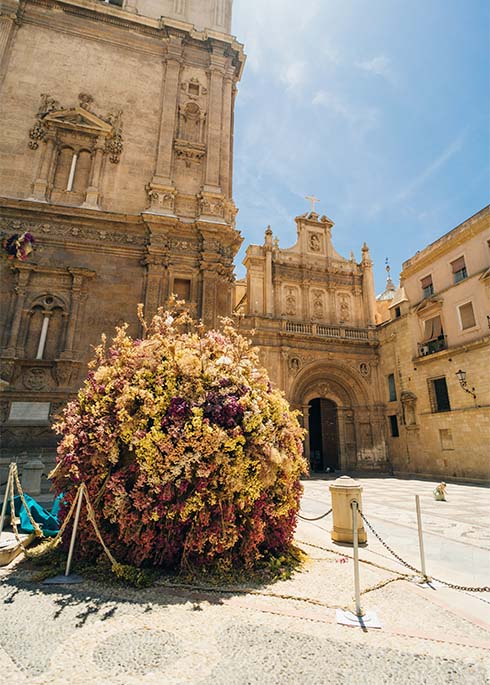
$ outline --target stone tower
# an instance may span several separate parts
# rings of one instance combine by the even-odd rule
[[[230,33],[232,0],[113,0],[97,2],[86,0],[4,0],[0,19],[0,230],[5,239],[28,232],[34,236],[36,250],[27,259],[4,262],[0,282],[1,376],[4,388],[0,406],[5,450],[20,444],[50,445],[54,441],[48,425],[59,407],[75,392],[86,373],[86,363],[103,332],[111,336],[117,324],[127,320],[134,335],[138,335],[137,304],[143,301],[148,317],[174,293],[189,303],[196,316],[212,327],[232,309],[233,259],[242,241],[235,227],[236,210],[232,196],[233,122],[236,88],[245,60],[242,47]]]

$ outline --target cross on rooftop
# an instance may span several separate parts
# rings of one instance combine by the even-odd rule
[[[314,213],[316,213],[316,209],[315,205],[320,202],[320,200],[314,196],[306,196],[305,199],[311,202],[311,211]]]

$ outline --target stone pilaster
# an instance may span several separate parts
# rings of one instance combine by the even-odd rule
[[[33,198],[42,201],[46,201],[46,196],[53,159],[56,145],[54,134],[50,134],[45,137],[45,142],[43,151],[43,155],[37,179],[35,180],[33,188]]]
[[[221,146],[222,121],[223,109],[223,81],[225,72],[226,60],[223,56],[213,51],[210,58],[209,79],[210,84],[208,116],[207,157],[204,191],[209,192],[221,193],[220,180],[220,157],[222,153]]]
[[[16,0],[3,0],[0,6],[0,81],[2,80],[6,69],[7,55],[12,36],[16,27],[16,21],[17,11],[19,4]]]
[[[233,83],[234,69],[228,66],[224,76],[223,87],[222,125],[221,144],[220,183],[223,194],[228,198],[231,198],[231,176],[232,172],[231,165],[231,145],[232,123],[233,92]]]
[[[168,40],[165,68],[161,93],[161,112],[156,166],[154,176],[147,188],[149,200],[149,208],[153,213],[175,216],[175,190],[172,175],[173,145],[175,136],[176,122],[176,104],[178,97],[182,59],[182,39],[171,35]]]
[[[30,276],[30,270],[25,270],[23,269],[18,271],[18,277],[16,286],[14,288],[14,293],[15,293],[13,310],[14,314],[10,329],[10,333],[7,345],[2,355],[5,357],[13,357],[17,356],[17,346],[19,333],[21,324],[27,286]]]

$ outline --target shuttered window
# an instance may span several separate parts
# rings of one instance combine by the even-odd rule
[[[476,324],[474,313],[473,306],[471,302],[459,306],[459,312],[461,324],[462,329],[465,330],[474,327]]]
[[[451,266],[454,279],[454,283],[457,283],[467,278],[467,271],[464,258],[463,256],[455,260],[456,261],[451,262]]]
[[[424,298],[429,297],[434,294],[434,291],[432,277],[433,276],[429,275],[427,276],[421,280],[421,285],[423,293]]]

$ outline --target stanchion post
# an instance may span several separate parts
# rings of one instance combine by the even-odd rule
[[[420,499],[419,495],[415,495],[416,505],[417,520],[418,530],[419,544],[421,567],[422,574],[424,581],[427,577],[425,561],[425,555],[423,537],[422,525],[420,503]]]
[[[3,531],[5,517],[7,505],[11,487],[11,481],[13,477],[13,470],[12,468],[13,464],[11,463],[9,467],[8,475],[2,508],[0,516],[0,536]]]
[[[354,499],[351,503],[352,517],[353,550],[354,566],[355,601],[355,612],[358,617],[363,617],[363,612],[361,607],[360,594],[359,561],[358,534],[358,502]]]
[[[79,520],[83,498],[84,493],[83,490],[83,483],[79,489],[77,495],[76,495],[78,499],[72,533],[69,549],[65,573],[65,576],[69,576],[76,537]]]

